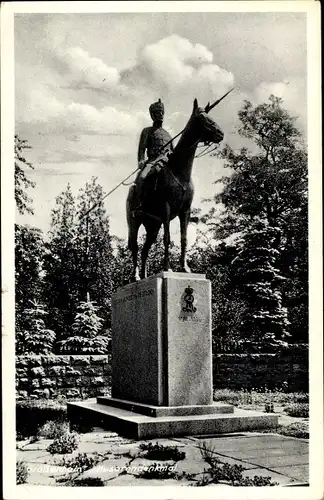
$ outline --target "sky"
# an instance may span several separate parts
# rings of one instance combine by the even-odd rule
[[[27,173],[37,186],[28,192],[33,199],[34,216],[16,216],[17,222],[39,227],[46,233],[50,224],[50,213],[55,204],[55,198],[70,184],[75,195],[94,175],[107,193],[135,169],[139,136],[142,128],[151,124],[148,107],[160,97],[166,106],[164,126],[173,136],[183,129],[192,111],[193,101],[197,97],[201,107],[218,98],[231,88],[236,89],[210,113],[226,134],[223,143],[238,149],[243,143],[236,131],[238,124],[237,113],[247,98],[255,105],[266,101],[271,93],[283,99],[285,108],[294,116],[301,131],[306,133],[306,94],[307,70],[306,13],[260,13],[210,12],[192,13],[150,12],[152,13],[16,14],[14,23],[15,43],[15,131],[33,147],[26,154],[36,169]],[[193,174],[195,188],[194,207],[204,209],[203,199],[213,196],[221,186],[213,183],[226,173],[221,160],[207,156],[195,160]],[[128,188],[120,186],[105,202],[112,233],[124,239],[127,235],[125,204]],[[172,238],[178,243],[178,222],[172,222]],[[190,244],[195,240],[195,228],[191,227],[189,234]]]

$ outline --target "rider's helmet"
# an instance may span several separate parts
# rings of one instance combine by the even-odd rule
[[[163,120],[164,114],[164,106],[160,98],[157,102],[151,104],[149,108],[149,110],[152,120],[154,120],[157,118]]]

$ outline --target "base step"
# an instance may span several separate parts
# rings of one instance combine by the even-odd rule
[[[85,420],[93,425],[97,425],[133,439],[146,439],[176,436],[205,435],[229,433],[233,432],[250,431],[268,428],[275,428],[278,424],[278,416],[274,414],[268,414],[249,410],[235,409],[235,413],[196,415],[150,416],[98,403],[95,399],[80,402],[67,403],[68,415],[71,422],[77,422],[81,420]]]
[[[208,414],[229,413],[233,413],[235,408],[231,405],[222,403],[215,403],[208,405],[198,405],[176,406],[157,406],[134,402],[115,398],[101,396],[103,397],[97,397],[97,402],[100,404],[110,406],[153,417],[172,416],[204,415]]]

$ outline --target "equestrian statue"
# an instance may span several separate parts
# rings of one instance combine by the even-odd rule
[[[146,264],[149,251],[156,239],[162,224],[164,229],[164,270],[169,272],[170,221],[176,217],[180,219],[181,241],[181,272],[191,272],[186,259],[187,237],[187,229],[189,221],[194,190],[191,178],[193,163],[199,143],[212,144],[217,144],[223,140],[224,135],[221,129],[208,114],[228,93],[210,106],[209,102],[205,108],[199,107],[195,98],[192,113],[187,124],[183,130],[177,145],[173,147],[171,136],[162,127],[164,115],[164,106],[160,99],[151,105],[149,109],[153,124],[142,131],[140,138],[138,152],[139,173],[135,182],[130,188],[127,198],[128,247],[132,254],[133,266],[132,280],[136,281],[147,277],[147,268]],[[143,223],[146,231],[146,237],[141,254],[141,268],[139,273],[138,258],[138,230]],[[145,153],[148,158],[145,162]]]

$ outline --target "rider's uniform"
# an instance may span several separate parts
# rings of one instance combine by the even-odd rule
[[[141,133],[139,142],[138,153],[138,163],[140,170],[135,182],[137,188],[134,194],[135,205],[141,206],[141,200],[144,182],[146,178],[150,173],[159,172],[161,169],[168,161],[169,154],[173,151],[172,139],[169,133],[164,129],[162,127],[164,112],[164,106],[160,99],[158,102],[151,104],[149,109],[151,117],[153,121],[153,126],[144,128]]]
[[[152,165],[156,162],[155,169],[159,171],[159,164],[163,164],[167,161],[169,153],[173,150],[172,141],[171,143],[172,138],[168,132],[160,126],[156,126],[152,126],[143,129],[140,138],[138,152],[138,159],[139,165],[143,165],[142,169],[139,176],[143,181],[151,169]],[[147,161],[144,166],[143,164],[145,157],[145,151],[147,155]],[[156,161],[158,157],[160,161]]]

